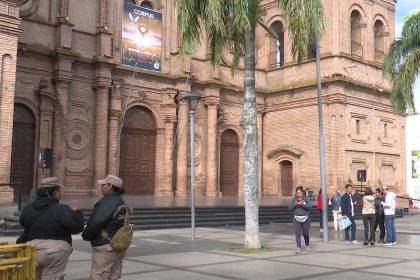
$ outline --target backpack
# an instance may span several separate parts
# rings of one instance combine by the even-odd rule
[[[129,216],[131,212],[131,209],[126,205],[122,205],[117,208],[117,209],[114,215],[114,219],[116,216],[120,211],[122,208],[126,208],[123,225],[117,230],[114,236],[110,239],[108,235],[104,230],[104,235],[105,235],[114,251],[121,253],[126,251],[130,246],[132,242],[132,240],[133,232],[128,223]]]

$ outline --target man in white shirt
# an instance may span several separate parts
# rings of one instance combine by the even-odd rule
[[[387,242],[383,245],[388,246],[396,245],[396,239],[395,218],[395,217],[396,194],[394,192],[390,191],[388,187],[384,185],[383,190],[383,192],[385,196],[385,202],[381,202],[384,208],[385,219],[385,223]]]

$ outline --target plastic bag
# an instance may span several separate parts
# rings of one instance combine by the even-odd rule
[[[339,215],[337,219],[338,219],[338,223],[340,230],[344,230],[350,226],[351,226],[352,223],[348,217]]]

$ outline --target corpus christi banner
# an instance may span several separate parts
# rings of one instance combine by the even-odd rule
[[[128,1],[124,1],[124,12],[122,24],[122,65],[135,66],[148,70],[159,71],[161,70],[161,54],[162,38],[161,34],[162,24],[162,17],[161,13],[129,3]]]

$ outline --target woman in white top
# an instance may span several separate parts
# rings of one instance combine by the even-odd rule
[[[374,240],[375,236],[374,232],[375,220],[375,197],[373,196],[373,192],[371,188],[367,187],[365,190],[365,194],[363,197],[363,206],[362,210],[364,229],[364,235],[365,237],[363,245],[369,245],[369,242],[373,247],[374,245]]]

